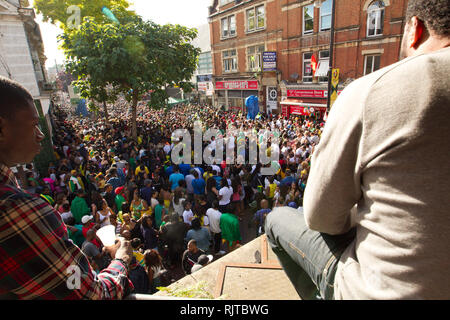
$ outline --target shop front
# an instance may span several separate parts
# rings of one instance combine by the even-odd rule
[[[328,91],[325,89],[289,89],[289,87],[286,91],[286,95],[283,99],[281,103],[281,109],[283,116],[288,118],[292,115],[304,116],[309,117],[313,117],[317,119],[322,119],[327,111],[327,99]],[[338,94],[341,92],[340,90]]]
[[[246,98],[253,95],[258,96],[259,85],[257,80],[228,80],[226,81],[216,81],[215,86],[215,92],[217,96],[217,101],[220,107],[224,107],[225,110],[237,112],[241,111],[245,112],[246,108],[245,103]]]

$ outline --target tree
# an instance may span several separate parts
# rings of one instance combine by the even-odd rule
[[[196,29],[192,29],[177,25],[167,25],[161,26],[149,21],[145,21],[139,16],[128,16],[124,15],[119,19],[121,24],[113,23],[99,23],[91,18],[85,18],[80,27],[69,34],[62,34],[62,46],[68,59],[67,65],[70,72],[77,76],[79,80],[90,78],[94,80],[94,84],[109,84],[125,95],[128,101],[132,102],[132,126],[133,138],[137,140],[136,115],[137,104],[143,94],[152,91],[152,103],[160,105],[167,97],[163,88],[176,85],[189,91],[189,85],[186,79],[190,79],[196,69],[200,49],[196,48],[190,43],[197,35]]]
[[[94,78],[88,77],[87,78],[80,80],[75,81],[74,85],[80,90],[80,96],[86,99],[94,100],[103,106],[103,109],[106,125],[109,121],[109,117],[108,112],[107,103],[114,103],[117,99],[118,93],[116,89],[111,86],[108,86],[103,83],[96,83]],[[98,111],[95,107],[93,111]]]
[[[106,7],[112,10],[116,16],[130,15],[134,15],[134,12],[127,10],[131,4],[126,0],[34,0],[34,7],[38,14],[43,14],[43,22],[49,22],[58,26],[66,32],[68,31],[68,25],[70,24],[71,18],[77,12],[70,7],[75,6],[80,9],[80,21],[89,16],[93,18],[100,23],[108,23],[109,19],[102,12],[102,8]]]

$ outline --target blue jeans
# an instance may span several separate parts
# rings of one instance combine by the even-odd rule
[[[343,252],[354,239],[356,234],[356,229],[352,229],[347,233],[343,235],[333,236],[308,229],[302,212],[289,207],[285,207],[276,209],[267,215],[265,229],[269,244],[277,256],[280,263],[301,298],[305,300],[316,299],[319,294],[322,299],[334,299],[334,280],[338,262]]]

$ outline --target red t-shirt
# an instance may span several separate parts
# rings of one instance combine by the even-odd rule
[[[82,233],[85,238],[87,237],[87,232],[94,227],[94,223],[91,222],[88,227],[84,227],[83,225],[82,229]],[[91,242],[96,245],[99,249],[99,250],[101,249],[101,245],[100,244],[97,240],[97,239],[94,238]]]

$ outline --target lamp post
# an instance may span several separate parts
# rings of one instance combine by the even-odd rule
[[[332,0],[332,13],[330,33],[330,39],[329,60],[328,81],[327,107],[327,112],[331,111],[330,110],[331,98],[331,89],[332,71],[333,67],[334,45],[335,23],[335,8],[336,0]],[[314,6],[320,8],[322,4],[325,0],[317,0],[314,2]]]

